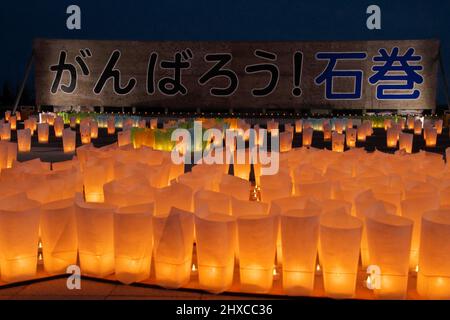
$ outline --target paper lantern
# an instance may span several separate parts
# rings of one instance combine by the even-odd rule
[[[9,121],[11,116],[11,111],[7,110],[9,111],[5,111],[5,121]]]
[[[302,136],[302,146],[307,147],[311,146],[312,142],[313,133],[313,129],[311,128],[304,128]]]
[[[242,160],[237,152],[236,151],[234,155],[233,168],[234,176],[242,179],[249,180],[249,177],[251,169],[250,159],[248,150],[245,150],[244,156]]]
[[[396,127],[389,127],[387,130],[387,147],[390,148],[395,148],[397,147],[398,139],[398,131]]]
[[[346,133],[346,141],[347,147],[352,148],[356,146],[357,134],[357,130],[352,128],[347,128]]]
[[[403,118],[398,118],[397,123],[399,127],[400,130],[404,130],[405,128],[405,119]]]
[[[211,211],[218,214],[231,215],[231,200],[230,196],[219,192],[215,192],[207,190],[200,190],[195,193],[194,198],[194,211],[197,216],[202,216],[202,212],[209,212]]]
[[[79,253],[80,267],[83,273],[89,275],[99,277],[104,277],[113,273],[115,265],[114,246],[114,207],[103,203],[89,203],[84,201],[82,194],[77,193],[75,197],[75,207],[77,226],[77,231],[79,247]]]
[[[104,184],[103,188],[105,203],[107,203],[117,207],[127,207],[149,203],[154,201],[156,189],[151,187],[145,177],[141,175],[133,175],[122,179],[114,180],[108,183]]]
[[[399,148],[400,150],[404,150],[407,153],[412,154],[413,140],[414,135],[412,134],[404,133],[400,133],[399,138]]]
[[[90,123],[90,133],[91,139],[97,139],[98,137],[98,124],[96,120],[92,120]]]
[[[0,135],[1,141],[10,141],[11,137],[11,132],[10,123],[2,123],[4,124],[0,124]]]
[[[127,284],[142,281],[150,277],[150,272],[153,244],[153,228],[152,224],[153,204],[145,204],[117,209],[114,214],[114,241],[115,263],[115,277],[121,282]]]
[[[16,130],[17,126],[17,120],[16,116],[11,116],[9,120],[11,130]]]
[[[376,295],[383,299],[402,299],[406,297],[407,290],[410,250],[413,222],[409,219],[381,212],[371,212],[365,216],[365,225],[367,229],[367,236],[369,252],[370,265],[375,265],[379,267],[381,272],[380,286],[374,290]]]
[[[2,198],[0,205],[0,261],[1,279],[5,282],[16,282],[30,279],[36,275],[38,248],[39,216],[39,203],[31,200],[26,197],[25,193],[19,193],[14,195]]]
[[[329,123],[327,123],[323,125],[323,137],[324,141],[330,141],[332,138],[332,132],[331,127]]]
[[[75,129],[77,124],[77,122],[76,117],[72,116],[69,121],[70,128]]]
[[[335,298],[349,298],[354,296],[357,274],[359,256],[362,225],[361,220],[348,215],[343,211],[328,214],[323,216],[320,221],[319,234],[320,241],[319,250],[319,257],[321,262],[323,273],[324,287],[326,295]]]
[[[408,116],[406,121],[406,125],[409,130],[413,130],[414,128],[414,124],[415,120],[414,117],[412,117]]]
[[[448,210],[436,210],[425,213],[422,217],[421,236],[421,241],[419,257],[419,268],[417,276],[417,291],[422,297],[430,299],[450,299],[450,211]]]
[[[17,133],[17,137],[18,151],[21,152],[29,152],[31,149],[31,133],[30,129],[25,129],[21,130],[18,130]]]
[[[310,295],[314,288],[314,283],[319,232],[319,221],[320,211],[308,209],[306,210],[292,210],[282,214],[280,218],[282,245],[282,250],[283,254],[282,258],[283,272],[282,278],[283,284],[283,290],[290,295]]]
[[[437,131],[435,128],[429,127],[425,129],[426,135],[425,133],[425,138],[426,146],[429,147],[434,147],[436,146],[437,136]]]
[[[32,119],[28,119],[24,121],[24,129],[30,129],[31,133],[32,136],[34,133],[34,124]]]
[[[199,283],[200,287],[205,290],[216,293],[224,292],[232,285],[234,273],[236,241],[236,222],[235,218],[225,215],[219,214],[212,214],[205,217],[195,216],[195,226],[198,269]]]
[[[194,232],[194,216],[191,212],[172,207],[168,215],[164,216],[154,216],[153,221],[154,243],[154,252],[155,278],[158,285],[168,288],[179,288],[189,282],[191,273],[192,251]]]
[[[351,119],[347,119],[346,125],[346,129],[353,129],[353,120]],[[356,138],[356,135],[355,136]]]
[[[292,148],[293,132],[284,132],[280,134],[280,152],[287,152],[291,150]]]
[[[359,125],[357,129],[357,140],[360,141],[366,141],[367,131],[364,125]]]
[[[301,119],[295,121],[295,132],[298,133],[302,133],[303,127],[303,120]]]
[[[152,118],[154,119],[150,119],[150,128],[153,129],[157,129],[158,125],[158,119]]]
[[[384,128],[386,132],[388,129],[392,127],[392,120],[390,119],[384,119]]]
[[[318,180],[320,181],[308,182],[300,182],[295,184],[295,196],[306,196],[311,197],[317,199],[330,199],[332,195],[332,186],[330,182],[326,180]]]
[[[54,123],[54,129],[55,137],[62,137],[63,135],[64,125],[64,121],[62,117],[61,116],[57,116]]]
[[[335,119],[334,123],[335,127],[335,131],[341,135],[344,130],[344,125],[343,121],[339,119]]]
[[[441,119],[435,121],[434,126],[437,132],[437,134],[442,134],[443,124],[443,120]]]
[[[251,213],[237,217],[240,276],[241,291],[245,292],[262,293],[268,292],[271,289],[273,280],[273,270],[275,259],[278,225],[278,217],[274,215],[254,215]]]
[[[70,265],[75,265],[77,262],[78,247],[74,203],[74,198],[48,203],[41,207],[41,212],[40,229],[43,251],[44,269],[51,274],[66,273],[66,268]]]
[[[21,121],[22,120],[21,113],[18,111],[16,111],[16,117],[17,121]]]
[[[167,216],[169,213],[172,207],[176,207],[185,211],[193,211],[193,190],[188,186],[184,185],[180,183],[174,183],[167,187],[156,190],[155,199],[155,216]]]
[[[62,134],[63,140],[63,147],[64,153],[74,153],[76,148],[76,132],[71,130],[72,129],[68,128],[64,130],[63,131],[63,136]]]
[[[118,132],[118,146],[120,147],[125,146],[131,144],[131,131],[129,130],[124,130],[126,131],[122,131]]]
[[[50,126],[54,126],[55,121],[55,117],[56,118],[54,114],[47,114],[46,121],[46,123]]]
[[[401,214],[403,217],[411,219],[414,222],[413,229],[409,262],[410,262],[409,266],[411,270],[415,270],[418,264],[419,256],[420,239],[421,225],[422,216],[425,212],[437,209],[439,208],[439,196],[435,193],[428,196],[422,197],[420,196],[406,199],[401,201]]]
[[[91,134],[90,123],[88,122],[84,122],[80,123],[80,130],[81,140],[82,144],[87,144],[91,143]]]
[[[115,118],[111,116],[112,117],[108,117],[107,122],[107,131],[108,135],[111,135],[115,133]]]
[[[219,185],[219,191],[222,193],[227,194],[239,200],[249,200],[249,194],[251,185],[249,181],[247,180],[236,177],[229,175],[223,175],[221,181]]]
[[[45,123],[39,123],[38,126],[38,142],[44,144],[48,143],[49,131],[49,124]]]
[[[98,163],[95,161],[88,161],[83,170],[83,176],[84,192],[86,201],[90,203],[99,203],[104,202],[104,198],[103,185],[108,182],[108,174],[107,169],[102,163]]]
[[[421,135],[422,133],[422,121],[420,119],[416,119],[414,122],[414,134],[417,135]]]
[[[281,172],[275,175],[261,176],[260,181],[261,179],[261,201],[270,204],[272,200],[288,197],[288,196],[292,195],[292,184],[290,176],[286,173]]]
[[[333,132],[332,137],[332,151],[337,152],[344,152],[345,139],[345,135],[341,133]]]

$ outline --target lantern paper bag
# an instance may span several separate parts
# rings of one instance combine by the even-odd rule
[[[76,117],[70,117],[69,122],[70,128],[74,129],[76,128],[77,120],[76,122]]]
[[[331,125],[329,123],[325,123],[323,126],[323,137],[324,141],[330,141],[332,138],[332,132]]]
[[[149,203],[117,209],[114,214],[114,240],[115,262],[115,275],[118,280],[126,284],[142,281],[150,277],[150,272],[153,244],[153,228],[152,223],[153,207],[153,203]]]
[[[196,215],[201,216],[201,212],[204,210],[208,211],[212,211],[218,214],[231,215],[231,200],[230,196],[222,193],[205,190],[200,190],[195,193],[194,198],[194,208]]]
[[[426,132],[425,137],[426,146],[429,147],[434,147],[436,146],[437,136],[437,130],[434,128],[430,127],[425,129]]]
[[[84,201],[82,194],[77,193],[75,197],[75,209],[76,215],[79,250],[80,267],[83,274],[100,277],[104,277],[113,273],[115,265],[114,248],[114,215],[115,207],[101,203],[89,203]]]
[[[189,186],[178,183],[173,183],[171,186],[159,189],[156,190],[155,199],[155,216],[167,216],[169,213],[172,207],[175,207],[183,210],[193,212],[193,191]]]
[[[31,200],[27,198],[25,193],[19,193],[12,196],[4,197],[0,203],[0,261],[1,279],[5,282],[16,282],[30,279],[35,276],[37,267],[39,220],[39,203]]]
[[[4,124],[0,124],[0,137],[2,141],[10,141],[11,137],[11,130],[10,123],[2,123]]]
[[[412,152],[413,143],[413,139],[414,135],[412,134],[404,133],[400,133],[399,140],[399,149],[401,150],[405,150],[405,152],[411,154]]]
[[[49,127],[48,123],[39,123],[38,126],[38,142],[41,143],[48,143],[49,131]]]
[[[219,192],[227,194],[239,200],[249,200],[249,194],[251,185],[248,180],[243,179],[225,174],[227,175],[223,175],[219,185]]]
[[[279,135],[280,139],[280,152],[287,152],[291,150],[292,148],[293,132],[284,132]]]
[[[16,130],[17,126],[17,120],[16,116],[11,116],[9,121],[11,129],[12,130]]]
[[[303,120],[301,119],[295,121],[295,132],[298,133],[302,133],[303,125]]]
[[[234,272],[236,241],[236,221],[234,217],[218,214],[212,214],[206,217],[195,216],[195,229],[197,244],[197,255],[199,282],[200,287],[208,291],[216,293],[224,292],[232,285]]]
[[[450,210],[436,210],[425,213],[422,218],[421,233],[421,240],[419,258],[419,269],[417,277],[417,291],[422,297],[430,299],[450,299]]]
[[[63,147],[64,153],[71,153],[75,152],[76,146],[76,132],[71,130],[72,129],[68,128],[64,130],[63,131],[62,135],[63,139]]]
[[[154,250],[155,276],[157,284],[167,288],[179,288],[189,282],[190,278],[192,257],[194,233],[194,216],[191,212],[172,207],[168,216],[154,216],[153,221],[154,243]]]
[[[108,117],[107,122],[107,131],[108,135],[111,135],[115,133],[115,118],[113,117]]]
[[[77,258],[78,248],[74,202],[74,198],[56,201],[46,204],[41,207],[41,212],[40,229],[43,251],[44,267],[46,271],[51,274],[65,273],[68,266],[77,264]]]
[[[94,161],[89,161],[86,165],[83,172],[83,177],[84,189],[85,197],[87,202],[104,202],[104,196],[103,187],[106,182],[107,184],[107,172],[106,167],[101,164]]]
[[[54,132],[56,137],[62,137],[64,128],[64,122],[62,117],[61,116],[57,116],[59,117],[56,117],[54,125]]]
[[[98,137],[98,124],[96,120],[92,120],[90,123],[90,131],[91,139],[97,139]]]
[[[272,200],[288,197],[288,196],[292,195],[292,184],[290,176],[286,173],[281,172],[275,175],[261,176],[260,181],[261,179],[261,201],[267,203],[271,203]]]
[[[311,128],[307,128],[303,130],[302,139],[302,146],[307,147],[311,146],[312,142],[313,133],[313,129]]]
[[[347,147],[352,148],[356,146],[357,134],[357,130],[352,128],[347,128],[346,133],[346,141]]]
[[[31,133],[30,129],[25,129],[21,130],[18,130],[17,133],[17,137],[18,151],[21,152],[29,152],[31,149]]]
[[[274,215],[245,215],[237,218],[238,241],[239,253],[240,277],[241,290],[245,292],[262,293],[266,293],[272,288],[273,276],[273,271],[275,260],[277,235],[278,229],[278,216]]]
[[[131,144],[131,130],[123,130],[125,131],[118,132],[118,146],[120,147],[125,146]]]
[[[311,210],[292,210],[282,214],[280,218],[282,245],[283,257],[282,256],[283,274],[282,278],[283,282],[283,290],[290,295],[310,295],[314,287],[315,269],[319,232],[319,222],[320,210]]]
[[[417,135],[421,135],[422,133],[422,121],[420,119],[416,119],[414,122],[414,134]]]
[[[295,196],[305,196],[312,197],[316,199],[330,199],[332,195],[332,183],[327,180],[320,180],[316,182],[295,183]]]
[[[103,187],[105,203],[113,205],[117,207],[127,207],[149,203],[154,201],[155,197],[156,189],[150,186],[145,178],[141,176],[130,176],[122,179],[112,181],[104,185]]]
[[[407,289],[410,251],[413,221],[406,218],[380,212],[372,212],[365,215],[365,225],[367,229],[367,236],[369,252],[370,265],[375,265],[379,267],[381,272],[381,279],[379,288],[375,288],[375,294],[382,299],[402,299],[406,297]]]
[[[345,135],[341,133],[333,132],[332,137],[332,151],[337,152],[344,152],[345,136]]]
[[[81,141],[83,145],[92,143],[91,142],[91,134],[90,123],[88,122],[82,122],[80,125],[80,131]]]
[[[398,137],[398,131],[396,127],[392,127],[387,129],[387,147],[390,148],[395,148],[397,147]]]
[[[354,296],[357,274],[360,246],[362,226],[361,220],[348,215],[344,212],[337,211],[323,216],[320,221],[319,234],[320,242],[319,257],[322,265],[325,294],[335,298],[349,298]]]
[[[432,195],[423,197],[417,197],[406,199],[401,202],[401,214],[403,217],[411,219],[414,223],[413,228],[410,255],[410,269],[415,271],[418,264],[419,256],[420,239],[421,227],[422,216],[425,212],[437,209],[439,208],[439,198],[437,194]]]

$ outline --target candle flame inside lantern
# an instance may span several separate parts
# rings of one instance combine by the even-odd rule
[[[273,269],[273,276],[277,276],[277,271],[275,266]]]
[[[197,270],[196,266],[194,263],[192,266],[192,272],[196,272]]]
[[[316,269],[317,272],[320,272],[321,269],[319,264],[317,264]]]
[[[419,271],[419,265],[416,265],[415,270],[416,273],[420,272]]]

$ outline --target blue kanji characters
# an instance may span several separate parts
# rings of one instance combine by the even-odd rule
[[[76,87],[77,81],[77,71],[76,67],[72,64],[66,63],[67,51],[61,51],[59,57],[58,64],[50,66],[50,70],[57,73],[56,74],[52,84],[51,91],[52,94],[56,94],[59,88],[65,93],[73,93]],[[83,49],[85,50],[80,50],[81,56],[76,56],[75,60],[81,69],[84,76],[88,76],[90,73],[89,69],[86,63],[83,59],[87,57],[91,57],[92,55],[89,49]],[[66,70],[69,74],[69,84],[61,84],[62,76]]]
[[[385,48],[379,49],[379,55],[373,58],[373,62],[383,62],[383,65],[378,64],[373,66],[372,69],[375,73],[369,78],[369,83],[373,85],[377,84],[376,92],[376,96],[378,100],[389,99],[416,99],[420,97],[420,91],[415,89],[415,84],[419,84],[423,83],[423,77],[417,72],[424,68],[420,65],[410,65],[409,61],[414,63],[421,60],[421,56],[417,55],[414,55],[414,48],[409,48],[404,55],[399,55],[399,47],[394,47],[389,55]],[[402,91],[404,93],[398,93],[398,91]],[[397,93],[391,91],[393,90],[397,91]]]
[[[338,60],[361,60],[366,59],[367,55],[365,52],[320,52],[316,54],[316,59],[321,60],[328,60],[328,64],[321,74],[315,79],[315,84],[320,85],[325,81],[325,98],[331,100],[345,100],[360,99],[362,94],[362,86],[363,70],[335,70]],[[339,93],[334,92],[333,87],[333,81],[335,77],[346,77],[355,79],[355,83],[353,92]]]

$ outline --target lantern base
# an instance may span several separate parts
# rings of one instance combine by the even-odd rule
[[[151,261],[151,256],[137,259],[133,259],[128,257],[120,257],[116,256],[115,263],[115,275],[117,280],[125,284],[130,284],[136,282],[144,281],[150,277]]]
[[[56,274],[65,273],[68,266],[77,264],[77,249],[71,252],[57,253],[48,253],[44,248],[43,253],[44,263],[44,267],[45,271],[51,274]]]
[[[264,293],[269,292],[272,287],[273,277],[273,268],[267,269],[261,269],[245,268],[241,267],[240,270],[241,291],[245,292]]]
[[[450,276],[428,276],[419,271],[417,278],[417,290],[420,296],[429,299],[438,300],[446,300],[450,299]]]
[[[161,286],[166,288],[173,289],[177,289],[188,283],[190,281],[191,267],[191,259],[180,264],[175,264],[164,262],[160,262],[155,260],[155,273],[156,283]]]
[[[233,263],[228,266],[219,266],[219,267],[199,265],[198,267],[199,281],[199,286],[203,289],[210,292],[215,293],[220,293],[225,291],[230,288],[233,282],[234,268],[234,260]]]
[[[290,271],[284,270],[282,280],[283,285],[283,289],[288,295],[297,296],[307,296],[311,295],[314,289],[314,285],[315,273],[314,271],[309,272],[301,271]]]
[[[98,255],[80,252],[79,254],[81,270],[83,274],[100,277],[104,277],[113,273],[114,273],[114,252]]]
[[[2,281],[10,283],[11,282],[18,282],[28,280],[34,278],[36,274],[37,270],[37,255],[24,258],[14,259],[8,260],[4,259],[0,260],[0,264],[1,276]]]

